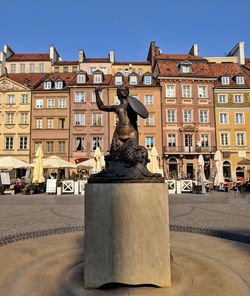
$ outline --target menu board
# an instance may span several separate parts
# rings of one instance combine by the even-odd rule
[[[46,186],[46,193],[56,193],[56,184],[57,180],[55,179],[47,179]]]

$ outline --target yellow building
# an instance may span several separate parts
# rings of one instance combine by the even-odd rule
[[[146,62],[116,62],[112,63],[112,75],[113,75],[118,72],[123,73],[124,76],[128,76],[129,74],[134,72],[141,76],[145,73],[148,72],[152,73],[151,72],[151,65],[149,61],[144,61]]]
[[[218,78],[214,90],[216,124],[217,144],[217,149],[222,152],[223,160],[223,172],[225,177],[231,178],[234,180],[241,178],[248,180],[250,176],[250,167],[249,163],[250,157],[250,78],[243,68],[238,64],[233,63],[229,64],[214,64],[210,66]]]
[[[6,77],[2,77],[0,80],[0,108],[1,106],[0,123],[1,130],[0,137],[0,156],[13,156],[29,164],[29,154],[30,132],[30,112],[31,92],[29,88]]]

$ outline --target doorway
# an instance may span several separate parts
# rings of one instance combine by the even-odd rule
[[[188,179],[194,179],[194,170],[193,163],[187,163],[186,166],[186,174]]]

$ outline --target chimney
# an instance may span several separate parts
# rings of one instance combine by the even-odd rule
[[[189,52],[189,54],[190,54],[194,56],[198,56],[199,55],[198,50],[199,52],[198,48],[198,44],[193,44]]]
[[[1,51],[0,54],[0,76],[3,75],[7,74],[6,73],[6,69],[5,65],[6,67],[6,61],[5,63],[6,59],[6,55],[4,51]]]
[[[115,51],[114,50],[110,50],[109,55],[110,62],[113,63],[115,62]]]
[[[80,63],[83,62],[86,57],[84,52],[81,48],[79,51],[79,61]]]

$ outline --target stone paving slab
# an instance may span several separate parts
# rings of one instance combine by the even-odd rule
[[[83,260],[83,232],[37,238],[33,240],[22,241],[9,245],[0,248],[0,296],[25,296],[29,295],[40,296],[80,296],[84,295],[95,296],[175,296],[250,296],[250,267],[249,263],[250,245],[230,241],[217,238],[194,234],[179,233],[171,232],[171,247],[174,260],[171,266],[172,274],[172,287],[167,289],[152,287],[119,287],[115,289],[103,290],[92,290],[84,291],[83,286],[84,267]]]

